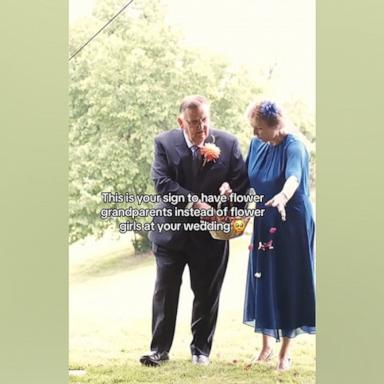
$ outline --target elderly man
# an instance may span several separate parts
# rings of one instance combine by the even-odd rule
[[[157,276],[153,299],[153,308],[151,352],[141,357],[140,362],[147,366],[157,366],[169,359],[169,353],[174,335],[179,295],[183,271],[186,264],[189,268],[191,285],[194,296],[191,327],[193,338],[191,344],[192,363],[200,365],[208,365],[217,319],[220,293],[228,261],[229,247],[228,241],[216,240],[206,231],[187,231],[181,225],[178,231],[154,231],[150,233],[157,266]],[[172,194],[179,196],[177,208],[209,209],[213,207],[200,199],[192,204],[188,196],[216,195],[233,192],[244,193],[248,186],[248,179],[245,164],[236,138],[229,134],[210,127],[210,108],[207,99],[201,96],[194,95],[184,98],[180,106],[180,113],[177,120],[179,128],[162,133],[155,138],[155,155],[151,173],[157,193],[162,196]],[[200,217],[182,218],[174,217],[158,217],[154,219],[155,224],[187,221],[200,223]],[[175,207],[163,201],[157,208]]]

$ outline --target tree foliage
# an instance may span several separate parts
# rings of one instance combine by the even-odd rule
[[[259,89],[251,86],[245,72],[234,72],[222,58],[184,47],[177,30],[166,24],[160,2],[153,0],[142,1],[137,0],[106,29],[70,61],[70,112],[69,149],[70,167],[69,174],[70,242],[76,241],[90,234],[99,235],[116,222],[100,220],[99,210],[104,206],[101,199],[101,192],[114,192],[140,194],[153,192],[150,175],[150,166],[153,159],[153,137],[160,132],[175,127],[179,102],[184,95],[197,93],[205,95],[212,103],[213,119],[217,127],[238,134],[244,146],[249,140],[248,127],[243,123],[242,116],[247,103]],[[71,31],[70,51],[74,52],[79,46],[121,7],[121,1],[109,0],[99,2],[91,17],[74,26]]]
[[[184,46],[179,32],[165,22],[164,11],[159,0],[135,0],[112,24],[70,61],[70,101],[69,156],[70,162],[69,177],[70,243],[92,234],[101,235],[109,227],[116,225],[116,221],[102,221],[99,216],[100,209],[106,206],[101,199],[101,192],[113,192],[137,194],[154,193],[150,177],[150,168],[153,157],[153,138],[158,133],[175,127],[179,102],[186,94],[203,94],[211,101],[214,126],[236,134],[245,152],[248,148],[251,132],[243,116],[247,105],[261,90],[250,78],[245,70],[233,70],[230,64],[221,57]],[[83,43],[122,7],[121,0],[103,0],[98,2],[92,15],[72,26],[70,36],[70,52],[74,52]]]

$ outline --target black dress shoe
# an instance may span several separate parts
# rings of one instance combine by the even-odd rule
[[[169,359],[169,357],[168,352],[152,352],[149,354],[141,356],[140,360],[139,360],[142,365],[148,366],[155,367],[159,366]]]

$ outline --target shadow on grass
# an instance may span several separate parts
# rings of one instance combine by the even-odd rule
[[[133,254],[131,250],[120,250],[106,254],[85,262],[77,266],[70,271],[70,278],[71,282],[78,282],[97,277],[111,276],[120,273],[133,270],[140,267],[147,265],[153,262],[153,256],[150,251],[145,253]]]

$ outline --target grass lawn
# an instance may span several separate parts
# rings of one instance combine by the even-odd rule
[[[279,373],[275,371],[276,357],[269,364],[254,366],[250,369],[245,368],[247,363],[259,350],[261,339],[260,335],[253,332],[252,328],[242,324],[243,299],[245,286],[245,277],[248,254],[247,247],[250,237],[245,237],[231,241],[231,255],[221,297],[219,317],[211,358],[211,364],[206,367],[195,367],[190,362],[189,344],[191,340],[190,325],[192,303],[193,297],[190,289],[188,269],[184,273],[174,342],[170,355],[171,361],[160,368],[149,368],[140,366],[138,358],[149,349],[151,322],[151,301],[155,278],[155,263],[152,255],[135,256],[127,238],[119,240],[110,239],[83,246],[70,247],[70,383],[110,384],[115,383],[182,384],[199,383],[216,384],[295,383],[308,384],[315,383],[315,336],[299,335],[294,341],[292,354],[293,360],[293,368],[290,372]]]

